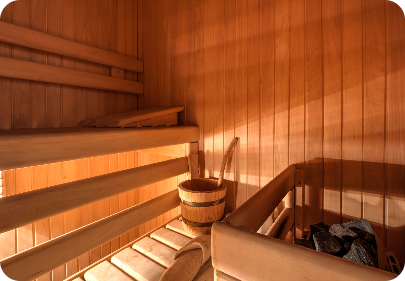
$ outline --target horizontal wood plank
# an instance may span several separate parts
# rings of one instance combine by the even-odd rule
[[[12,279],[17,280],[32,280],[67,262],[124,233],[178,206],[180,202],[177,189],[141,204],[135,206],[76,230],[23,252],[1,261],[1,266],[4,273]]]
[[[198,141],[199,135],[199,128],[192,126],[175,126],[171,127],[141,128],[114,129],[110,128],[69,128],[47,129],[22,129],[6,131],[0,131],[0,147],[2,147],[2,157],[0,157],[0,170],[6,170],[71,160],[111,154],[159,147]]]
[[[143,62],[136,59],[100,49],[82,44],[33,30],[1,21],[0,24],[0,41],[39,50],[83,60],[96,63],[137,72],[143,72]]]
[[[217,222],[213,225],[212,238],[212,259],[214,268],[234,277],[240,280],[325,280],[325,278],[331,281],[349,280],[353,281],[368,280],[372,281],[383,280],[390,280],[396,277],[396,275],[377,269],[303,247],[240,229],[221,222]]]
[[[140,167],[117,172],[62,184],[51,187],[18,194],[6,197],[0,199],[0,233],[35,222],[103,199],[158,182],[187,172],[188,168],[188,161],[186,157],[165,161]]]
[[[88,88],[135,94],[143,94],[143,84],[138,82],[101,75],[75,70],[26,61],[2,57],[0,57],[0,76],[10,78],[51,83]]]

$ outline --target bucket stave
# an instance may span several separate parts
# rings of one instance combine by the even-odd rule
[[[213,179],[194,179],[185,181],[179,184],[179,195],[181,199],[181,209],[183,226],[185,230],[191,233],[199,235],[210,234],[212,224],[217,221],[223,218],[225,205],[226,192],[227,188],[224,183],[219,189],[217,188],[218,181]]]

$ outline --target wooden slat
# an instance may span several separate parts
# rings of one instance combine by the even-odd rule
[[[140,128],[134,129],[93,129],[89,128],[37,129],[16,130],[10,131],[0,131],[0,143],[4,151],[0,160],[0,170],[6,170],[20,167],[24,167],[44,164],[109,154],[150,148],[184,143],[198,141],[199,133],[198,127],[175,127]]]
[[[137,72],[143,72],[143,62],[129,57],[89,46],[40,32],[3,22],[0,22],[0,41],[39,50],[83,60],[105,65],[112,66]]]
[[[136,82],[94,74],[82,71],[73,70],[60,67],[46,65],[20,60],[1,57],[0,62],[2,66],[0,70],[0,76],[4,77],[43,82],[75,86],[89,88],[115,91],[133,94],[143,94],[143,84]]]
[[[123,127],[125,127],[125,128],[146,127],[167,126],[174,126],[178,125],[178,113],[174,113],[167,115],[150,119],[129,124]]]
[[[133,281],[133,279],[118,268],[109,262],[105,261],[86,272],[85,276],[84,276],[86,281],[93,281],[112,280]]]
[[[178,250],[186,244],[192,239],[190,238],[165,228],[162,228],[152,233],[150,237],[163,243],[177,250]]]
[[[134,249],[148,257],[154,261],[166,267],[169,267],[173,263],[176,250],[173,249],[155,240],[148,237],[146,237],[141,240],[135,243],[132,247]]]
[[[325,280],[325,276],[329,280],[333,281],[346,280],[354,281],[367,280],[373,281],[382,280],[391,280],[397,276],[391,273],[323,253],[265,236],[240,229],[217,221],[213,226],[212,237],[212,259],[214,268],[241,280]]]
[[[144,153],[150,153],[167,156],[172,157],[182,157],[186,156],[186,148],[184,144],[180,145],[177,145],[161,147],[151,149],[147,149],[141,151]]]
[[[2,261],[1,266],[4,272],[11,278],[17,280],[30,280],[40,276],[58,266],[61,265],[75,257],[87,252],[94,248],[147,221],[179,205],[180,199],[176,190],[128,209],[117,214],[106,218],[74,231],[17,255],[11,257]]]
[[[59,214],[72,209],[76,208],[116,195],[154,183],[178,175],[182,174],[188,171],[188,159],[185,157],[126,170],[110,174],[98,176],[86,179],[80,178],[76,181],[21,194],[7,197],[0,199],[0,232],[4,232],[26,224]],[[126,208],[124,204],[122,210]],[[84,215],[79,215],[80,219]],[[113,190],[110,186],[114,186]]]
[[[84,278],[84,276],[85,272],[86,272],[92,268],[105,261],[110,261],[112,257],[128,247],[132,247],[135,243],[146,237],[148,237],[154,232],[161,228],[164,228],[164,225],[161,225],[157,228],[152,230],[148,233],[144,234],[128,244],[116,251],[101,259],[97,262],[91,265],[87,268],[79,272],[65,280],[66,281],[72,281],[76,278]],[[178,216],[172,219],[173,220],[177,220]]]

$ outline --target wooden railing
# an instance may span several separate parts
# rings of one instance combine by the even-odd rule
[[[329,280],[333,281],[348,280],[358,281],[363,280],[378,281],[395,279],[396,275],[391,273],[295,245],[275,238],[283,239],[294,221],[293,208],[294,202],[292,197],[287,196],[284,209],[267,233],[263,235],[256,232],[282,200],[296,186],[303,184],[303,170],[297,170],[293,164],[285,170],[278,176],[248,200],[233,213],[221,222],[214,223],[212,231],[212,260],[215,271],[215,280],[221,281],[226,280],[231,281],[247,280],[251,281],[260,280]]]
[[[17,280],[31,280],[41,276],[46,273],[85,253],[154,218],[178,206],[180,202],[178,191],[175,190],[143,203],[130,208],[71,232],[3,260],[0,263],[5,274],[12,279]]]
[[[115,69],[128,70],[138,72],[143,72],[143,62],[135,59],[68,40],[8,23],[0,21],[0,41],[65,56],[105,65],[110,66]],[[11,78],[44,82],[74,86],[104,90],[134,94],[143,94],[143,84],[138,82],[117,78],[80,71],[60,67],[52,66],[10,58],[0,57],[0,76]]]

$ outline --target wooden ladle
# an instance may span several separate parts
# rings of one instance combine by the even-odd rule
[[[220,174],[217,185],[217,188],[220,188],[222,185],[224,176],[224,172],[227,161],[230,154],[233,148],[236,144],[238,140],[239,139],[235,137],[231,142],[228,147],[224,156],[221,167],[220,172]]]

